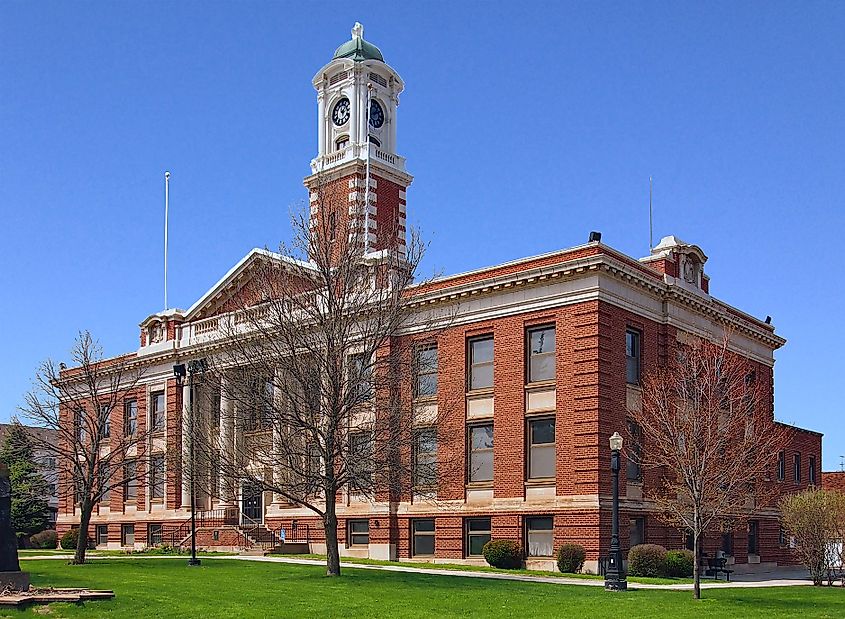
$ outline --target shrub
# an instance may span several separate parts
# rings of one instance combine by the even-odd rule
[[[579,544],[571,543],[565,543],[559,549],[557,555],[557,561],[558,569],[563,573],[576,573],[580,572],[585,562],[586,554],[584,547]]]
[[[522,565],[522,549],[519,543],[511,540],[491,540],[485,544],[482,550],[483,555],[488,564],[494,567],[504,569],[519,569]]]
[[[79,530],[75,528],[66,532],[61,538],[60,544],[62,549],[70,550],[74,550],[76,549],[79,537]],[[90,545],[90,538],[89,540],[88,540]]]
[[[628,573],[633,576],[648,577],[659,577],[665,574],[667,550],[662,546],[653,544],[641,544],[631,548],[628,555]]]
[[[679,578],[688,578],[693,576],[694,562],[694,556],[692,551],[686,550],[671,550],[666,553],[665,564],[665,573],[668,577]]]
[[[58,538],[56,530],[46,530],[35,534],[30,537],[30,542],[33,548],[42,549],[56,549]]]

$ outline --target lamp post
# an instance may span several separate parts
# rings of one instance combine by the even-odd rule
[[[617,431],[610,437],[611,461],[611,468],[613,475],[612,533],[609,554],[609,560],[605,580],[605,590],[622,591],[627,590],[627,584],[619,541],[619,488],[620,454],[623,442],[623,438]]]
[[[185,364],[178,364],[173,366],[174,374],[180,386],[187,372],[189,384],[188,418],[190,426],[188,435],[189,439],[189,460],[188,464],[191,519],[191,556],[188,562],[188,566],[199,566],[201,561],[196,554],[196,521],[195,517],[196,509],[195,474],[194,421],[194,404],[195,400],[194,387],[194,374],[203,374],[207,367],[206,359],[203,358],[189,361],[186,368]]]

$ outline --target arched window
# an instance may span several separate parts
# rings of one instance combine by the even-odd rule
[[[370,134],[369,139],[370,143],[374,144],[377,148],[381,146],[380,141],[376,138]]]
[[[336,150],[339,151],[345,149],[349,144],[349,135],[345,135],[340,137],[336,141]]]

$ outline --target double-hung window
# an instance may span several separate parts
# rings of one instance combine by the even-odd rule
[[[415,519],[412,522],[413,541],[412,550],[412,556],[432,556],[435,552],[435,521],[432,519]]]
[[[556,470],[555,455],[555,417],[545,417],[538,419],[532,419],[528,421],[529,444],[528,449],[528,479],[541,479],[554,478]]]
[[[470,482],[489,482],[493,480],[493,423],[481,425],[469,426],[469,465],[468,478]]]
[[[159,431],[165,429],[165,396],[163,391],[151,393],[151,425],[153,431]]]
[[[554,536],[553,517],[550,516],[546,517],[532,517],[526,519],[526,535],[528,556],[535,557],[551,557],[554,553]]]
[[[782,449],[778,454],[777,469],[777,480],[782,482],[785,478],[785,453]]]
[[[135,537],[134,524],[123,524],[121,528],[121,546],[133,546],[135,542]]]
[[[97,525],[96,532],[96,544],[99,546],[108,545],[108,525]]]
[[[438,382],[438,352],[436,344],[431,344],[417,348],[415,361],[416,377],[415,394],[417,398],[431,398],[437,396]]]
[[[137,429],[137,400],[132,399],[125,402],[124,407],[124,435],[128,437],[136,435]]]
[[[793,475],[795,483],[801,483],[801,457],[799,453],[795,453],[793,460],[793,469],[794,467]]]
[[[483,336],[485,337],[474,338],[469,341],[469,365],[468,372],[469,390],[493,388],[494,365],[493,361],[494,357],[494,341],[492,336]]]
[[[626,329],[626,379],[628,384],[639,385],[641,378],[641,334],[638,330],[632,329]]]
[[[808,480],[809,484],[814,485],[816,484],[816,461],[814,456],[809,456],[808,461]]]
[[[367,546],[369,543],[369,520],[350,520],[348,523],[348,537],[350,546]]]
[[[747,546],[748,554],[757,555],[759,548],[759,538],[758,540],[759,526],[758,521],[754,520],[749,520],[747,526]]]
[[[468,518],[465,522],[465,547],[467,556],[481,556],[484,545],[491,540],[491,522],[490,518]]]
[[[147,528],[148,534],[148,545],[153,546],[157,546],[162,544],[162,523],[150,523]]]
[[[436,486],[437,482],[437,429],[434,427],[419,428],[416,432],[414,450],[414,486],[417,488],[431,488]]]
[[[555,326],[544,326],[544,327],[532,328],[528,330],[528,382],[533,383],[555,380]]]
[[[364,354],[354,354],[349,357],[349,388],[352,394],[354,402],[366,401],[372,399],[372,365],[368,356]]]
[[[364,492],[368,491],[372,488],[373,480],[373,456],[372,452],[373,446],[373,438],[371,433],[367,432],[356,432],[349,435],[350,448],[349,459],[349,471],[351,475],[351,485],[352,489]]]
[[[132,460],[126,462],[124,465],[124,478],[123,487],[124,501],[136,500],[137,496],[137,485],[136,462]]]
[[[165,460],[163,454],[157,454],[150,457],[150,498],[155,500],[164,498],[165,468]]]

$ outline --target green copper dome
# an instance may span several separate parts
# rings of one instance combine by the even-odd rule
[[[364,40],[363,35],[363,26],[357,22],[352,30],[352,39],[339,46],[334,54],[333,59],[350,58],[357,62],[367,60],[376,60],[384,62],[383,56],[380,50],[374,45]]]

